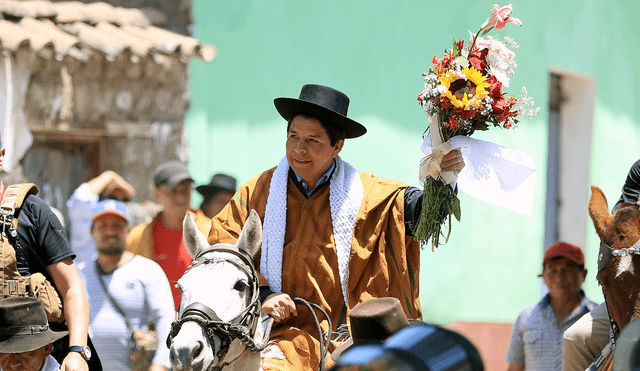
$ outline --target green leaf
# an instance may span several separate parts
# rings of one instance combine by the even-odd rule
[[[452,201],[452,213],[459,222],[461,217],[461,212],[460,201],[456,196]]]

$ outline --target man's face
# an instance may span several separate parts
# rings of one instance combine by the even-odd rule
[[[561,259],[547,261],[543,270],[542,276],[552,298],[569,298],[579,294],[586,275],[586,270],[580,270],[578,264],[566,258],[559,258]]]
[[[0,353],[0,365],[3,371],[36,371],[40,370],[45,360],[49,355],[51,351],[51,343],[45,346],[30,352],[18,353]]]
[[[212,218],[220,212],[226,205],[230,201],[233,196],[233,193],[224,190],[220,190],[213,195],[203,207],[203,211],[208,218]]]
[[[154,193],[158,201],[163,207],[163,212],[173,215],[181,219],[185,216],[190,206],[191,200],[191,193],[193,189],[192,182],[191,180],[187,179],[178,184],[176,187],[172,189],[165,185],[161,185],[160,187],[155,189]]]
[[[308,183],[310,189],[313,189],[318,181],[331,166],[333,158],[337,156],[344,144],[344,140],[339,140],[334,147],[331,145],[329,136],[319,120],[314,118],[310,118],[300,115],[296,115],[292,121],[289,130],[286,145],[286,151],[287,159],[292,169]]]
[[[126,240],[128,232],[127,228],[127,224],[125,220],[115,215],[105,215],[95,220],[91,229],[92,236],[99,253],[111,256],[122,254],[124,252],[126,245]]]

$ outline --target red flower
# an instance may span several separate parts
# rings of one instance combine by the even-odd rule
[[[489,89],[489,94],[492,100],[493,113],[499,116],[503,115],[506,109],[508,112],[508,108],[506,104],[505,99],[502,92],[502,83],[497,80],[495,76],[491,75],[486,81],[492,85]]]
[[[423,101],[423,99],[422,94],[418,94],[417,96],[417,100],[421,102]]]
[[[431,63],[434,65],[438,64],[438,60],[437,56],[435,56],[431,59]]]
[[[447,98],[442,98],[439,103],[442,109],[447,109],[452,108],[452,106],[450,102]]]
[[[480,52],[476,47],[469,53],[469,57],[468,59],[470,63],[476,70],[480,71],[484,74],[485,70],[487,66],[486,57],[488,53],[489,49],[484,49]]]
[[[463,119],[469,119],[475,116],[477,113],[475,110],[471,109],[467,111],[461,111],[459,114],[459,116]]]
[[[454,120],[453,117],[450,117],[448,121],[449,122],[444,124],[452,130],[454,130],[456,129],[458,125],[458,121]]]
[[[456,48],[458,49],[458,53],[462,53],[461,52],[464,46],[464,41],[465,40],[461,39],[456,43]]]

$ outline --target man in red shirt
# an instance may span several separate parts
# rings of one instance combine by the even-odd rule
[[[211,224],[211,220],[190,207],[193,180],[186,166],[178,161],[169,161],[159,166],[154,173],[154,195],[163,208],[153,219],[149,224],[142,224],[132,229],[127,240],[127,250],[156,261],[163,269],[171,285],[175,307],[178,308],[181,296],[180,290],[175,287],[177,280],[181,277],[192,260],[186,248],[183,238],[183,221],[187,212],[192,212],[200,230],[207,235]]]

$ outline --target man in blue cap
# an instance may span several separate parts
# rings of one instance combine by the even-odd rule
[[[130,217],[126,204],[116,200],[105,200],[98,203],[93,210],[91,232],[98,254],[96,261],[92,264],[87,264],[82,270],[90,308],[90,331],[97,350],[102,356],[103,365],[106,370],[129,370],[130,362],[132,332],[154,325],[159,339],[165,339],[168,335],[175,314],[171,298],[171,292],[167,278],[160,266],[155,261],[133,254],[125,249]],[[160,341],[155,355],[151,361],[150,371],[165,371],[170,369],[169,352],[165,341]]]

